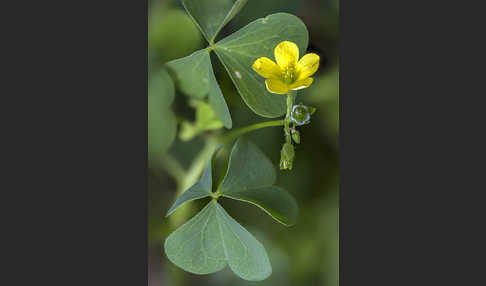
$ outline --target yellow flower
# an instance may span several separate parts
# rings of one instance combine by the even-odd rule
[[[295,43],[288,41],[284,41],[275,46],[274,53],[276,63],[266,57],[262,57],[257,59],[252,66],[255,71],[263,77],[266,78],[265,82],[267,90],[272,93],[279,94],[286,94],[290,90],[297,90],[309,87],[313,81],[312,75],[316,72],[319,66],[319,57],[317,54],[311,53],[304,55],[299,61],[299,48]]]

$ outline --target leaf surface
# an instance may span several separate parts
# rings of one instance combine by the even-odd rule
[[[299,211],[297,203],[293,197],[288,192],[277,186],[272,186],[254,189],[231,190],[222,195],[226,197],[250,203],[256,205],[279,222],[287,226],[290,226],[296,223]]]
[[[186,95],[200,98],[204,98],[208,93],[210,85],[209,80],[208,67],[211,63],[210,62],[209,52],[205,49],[197,51],[186,57],[171,61],[166,64],[169,70],[173,75],[176,85],[180,91]]]
[[[209,71],[209,76],[210,86],[209,90],[208,101],[217,117],[223,124],[227,129],[232,129],[232,121],[230,113],[227,105],[223,95],[217,82],[211,65],[210,63],[208,67]]]
[[[186,10],[200,29],[202,33],[208,42],[213,42],[220,30],[242,9],[248,0],[182,0],[182,3]]]
[[[220,187],[220,192],[224,194],[228,192],[232,192],[245,189],[253,189],[273,185],[276,180],[276,172],[272,163],[261,150],[247,139],[243,137],[240,137],[233,146],[230,156],[228,168]]]
[[[170,261],[186,271],[197,274],[209,274],[221,270],[228,264],[234,273],[243,279],[253,281],[260,281],[266,279],[272,271],[268,256],[262,244],[255,239],[251,234],[234,220],[214,199],[199,213],[167,237],[164,246],[166,254]]]

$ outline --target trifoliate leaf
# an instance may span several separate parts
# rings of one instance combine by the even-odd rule
[[[271,94],[267,90],[265,84],[265,79],[256,73],[251,67],[255,60],[261,57],[267,57],[274,60],[274,48],[283,40],[295,42],[299,46],[300,55],[303,55],[307,48],[308,42],[308,32],[306,26],[300,19],[293,15],[285,13],[276,13],[250,23],[238,31],[219,41],[214,45],[216,53],[228,72],[239,93],[250,109],[260,116],[272,118],[280,116],[284,114],[286,110],[286,97],[282,95]]]

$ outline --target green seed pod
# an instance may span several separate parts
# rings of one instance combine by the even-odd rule
[[[290,143],[285,143],[281,150],[280,169],[283,170],[291,170],[294,157],[295,156],[294,149],[293,145]]]

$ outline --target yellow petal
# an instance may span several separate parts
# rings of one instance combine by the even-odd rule
[[[288,88],[281,80],[275,79],[267,79],[265,82],[267,90],[271,93],[280,94],[285,94],[288,92]]]
[[[312,84],[313,80],[313,78],[308,77],[308,78],[298,81],[295,82],[288,87],[289,89],[294,90],[299,90],[305,88],[306,88]]]
[[[319,61],[320,59],[318,55],[313,53],[311,53],[304,55],[299,61],[297,67],[297,72],[298,74],[297,81],[299,81],[311,76],[316,72],[319,66]]]
[[[281,74],[281,71],[278,65],[270,59],[265,57],[260,57],[262,58],[257,59],[252,66],[253,70],[254,70],[263,77],[266,78],[272,79],[276,79],[280,78]]]
[[[277,63],[280,67],[280,68],[284,70],[288,67],[296,67],[299,56],[299,50],[298,46],[294,43],[289,41],[283,41],[276,46],[274,50],[274,55]]]

